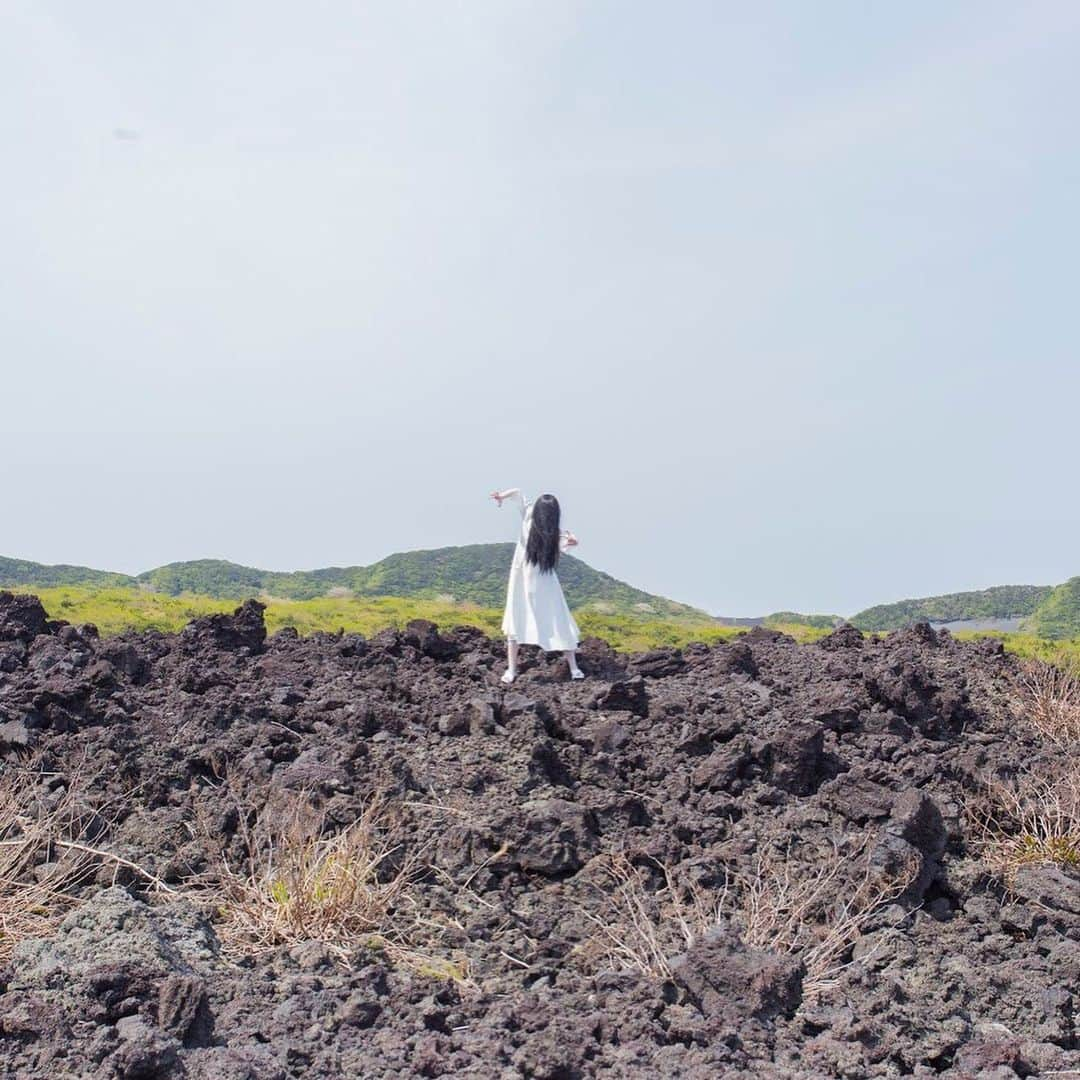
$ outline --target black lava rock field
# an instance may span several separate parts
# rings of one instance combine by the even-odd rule
[[[1027,721],[1020,665],[995,642],[961,643],[924,625],[877,640],[845,626],[813,646],[758,629],[731,643],[621,655],[592,639],[580,651],[586,681],[569,682],[564,661],[532,652],[513,686],[501,685],[502,646],[476,630],[415,623],[374,636],[266,634],[260,603],[194,622],[176,636],[147,632],[101,640],[93,629],[51,621],[34,597],[0,593],[0,1069],[7,1077],[229,1080],[432,1077],[496,1078],[1050,1076],[1080,1069],[1075,1013],[1080,976],[1080,892],[1069,852],[1036,843],[994,803],[993,791],[1067,775],[1070,752]]]

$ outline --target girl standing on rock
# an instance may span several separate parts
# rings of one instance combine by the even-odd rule
[[[493,492],[492,497],[500,507],[505,500],[512,499],[518,504],[523,519],[511,566],[502,629],[507,638],[508,667],[502,678],[503,683],[512,683],[517,673],[519,644],[537,645],[546,651],[563,651],[569,665],[572,680],[584,679],[584,674],[577,665],[576,652],[580,638],[580,631],[568,607],[560,584],[555,572],[561,551],[578,545],[577,538],[567,530],[560,530],[560,506],[554,495],[544,494],[531,503],[527,503],[519,488]]]

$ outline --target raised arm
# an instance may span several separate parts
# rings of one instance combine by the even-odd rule
[[[504,501],[509,499],[517,501],[521,514],[524,515],[525,511],[525,501],[524,496],[520,489],[516,488],[511,488],[501,491],[497,490],[491,493],[491,497],[495,500],[500,507]]]

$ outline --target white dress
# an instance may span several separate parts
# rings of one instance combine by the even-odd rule
[[[522,523],[511,566],[502,629],[507,638],[522,644],[537,645],[547,651],[576,650],[580,639],[580,631],[567,605],[558,577],[554,571],[543,572],[537,565],[526,562],[526,548],[532,524],[532,504],[526,502],[522,493],[518,490],[511,498],[520,508]],[[566,532],[562,531],[560,542],[561,550],[566,550]]]

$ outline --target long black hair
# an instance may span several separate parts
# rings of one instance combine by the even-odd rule
[[[531,527],[526,547],[526,561],[537,566],[544,572],[554,571],[558,563],[560,554],[560,507],[557,498],[550,494],[543,494],[535,500],[532,506],[532,514]]]

